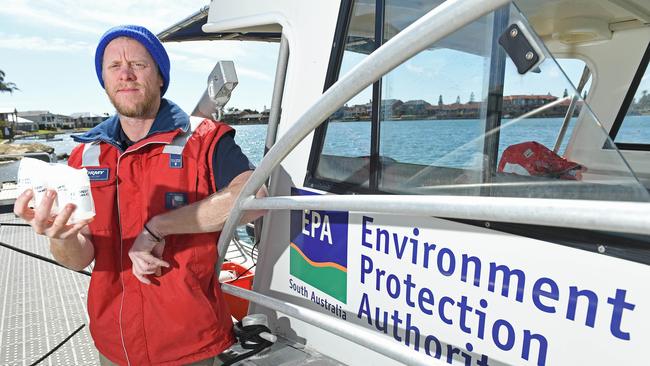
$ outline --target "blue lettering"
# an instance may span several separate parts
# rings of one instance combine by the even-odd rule
[[[445,305],[449,303],[449,304],[454,305],[455,301],[449,297],[445,296],[440,299],[438,306],[438,310],[439,314],[441,320],[447,324],[452,325],[453,321],[445,316]]]
[[[389,274],[387,277],[387,291],[390,297],[394,299],[400,298],[399,297],[401,291],[400,284],[399,280],[397,276],[393,274]],[[391,286],[391,284],[392,283],[395,285]]]
[[[393,239],[396,252],[396,258],[401,259],[405,251],[407,240],[408,242],[408,237],[406,236],[402,237],[401,246],[398,237],[397,233],[393,233]],[[388,246],[386,246],[386,254],[388,254]],[[379,237],[379,230],[377,236]]]
[[[419,292],[418,303],[420,310],[424,313],[428,315],[433,315],[433,308],[426,308],[425,305],[426,303],[432,307],[434,306],[434,296],[431,290],[427,288],[422,288]]]
[[[371,230],[366,228],[368,223],[372,223],[374,220],[373,218],[365,216],[362,216],[362,240],[361,244],[366,247],[369,248],[373,248],[372,244],[367,242],[366,237],[367,234],[371,234]]]
[[[407,312],[406,316],[405,331],[405,342],[406,346],[410,346],[411,336],[412,331],[414,335],[414,350],[417,351],[419,350],[420,336],[420,332],[419,328],[411,324],[411,314]]]
[[[452,365],[453,355],[456,354],[460,355],[460,349],[449,344],[447,344],[447,363]]]
[[[428,335],[425,339],[424,345],[425,347],[425,353],[429,356],[431,356],[431,342],[435,342],[435,354],[433,355],[436,359],[440,359],[441,358],[442,346],[440,342],[436,337],[432,335]]]
[[[515,339],[514,328],[510,323],[502,319],[498,319],[494,324],[492,329],[492,333],[493,341],[498,348],[504,351],[508,351],[512,349],[514,345]],[[505,328],[507,332],[506,337],[507,335],[506,342],[502,343],[499,336],[501,326]]]
[[[460,301],[456,304],[460,309],[459,325],[461,330],[467,334],[471,334],[471,328],[469,328],[466,324],[466,315],[468,311],[471,313],[473,309],[473,308],[468,305],[467,302],[468,298],[466,296],[462,296]]]
[[[411,274],[407,274],[406,278],[403,282],[406,288],[406,290],[405,301],[407,305],[413,308],[415,307],[415,303],[412,301],[411,294],[411,290],[415,288],[415,284],[412,281],[412,276]]]
[[[580,291],[576,286],[571,286],[570,291],[566,318],[570,320],[575,321],[576,311],[578,299],[579,295],[587,298],[588,304],[585,325],[593,328],[594,327],[597,308],[598,302],[598,298],[596,294],[592,291],[588,290],[584,290]]]
[[[430,268],[429,267],[429,261],[431,253],[431,252],[435,250],[437,244],[425,242],[424,245],[424,254],[423,267],[426,269]]]
[[[624,310],[633,310],[636,306],[633,304],[625,302],[626,290],[621,289],[617,289],[616,292],[615,298],[608,298],[607,303],[613,305],[613,310],[610,325],[611,334],[620,339],[626,340],[630,340],[630,332],[623,332],[621,329],[622,318]]]
[[[461,279],[463,282],[467,282],[467,278],[468,266],[469,262],[474,264],[474,278],[473,282],[474,286],[479,287],[480,285],[480,280],[481,262],[479,258],[474,256],[468,256],[467,254],[463,254],[462,256],[461,275]]]
[[[412,248],[412,256],[411,261],[413,264],[417,264],[417,256],[418,240],[414,238],[411,238]],[[414,237],[419,235],[419,231],[418,227],[413,229],[413,233]]]
[[[374,248],[378,251],[381,251],[381,247],[383,246],[385,255],[389,253],[389,243],[390,243],[388,230],[381,229],[377,228],[376,231],[376,243],[375,241],[376,248]]]
[[[446,276],[450,276],[454,273],[455,267],[455,259],[454,254],[449,248],[444,248],[439,251],[437,259],[437,263],[440,273]],[[444,257],[445,253],[449,257],[448,261],[449,263],[449,267],[446,271],[443,267]]]
[[[370,308],[368,296],[366,293],[363,293],[362,296],[359,309],[357,315],[359,319],[362,319],[364,315],[366,316],[368,324],[372,326],[372,318],[371,316],[369,306]]]
[[[547,339],[543,336],[539,334],[533,334],[528,330],[524,330],[524,340],[521,357],[526,360],[529,360],[530,354],[530,348],[532,340],[536,340],[539,345],[537,364],[539,366],[544,366],[546,363],[546,356],[548,347],[548,343]]]
[[[479,320],[477,335],[479,339],[484,339],[486,313],[476,308],[475,312],[478,316]],[[488,305],[488,301],[484,299],[480,299],[479,303],[482,309],[486,309]]]
[[[361,283],[365,283],[365,275],[371,273],[373,270],[373,264],[372,259],[364,255],[362,255],[361,258],[361,280],[360,278]]]
[[[540,297],[545,297],[557,301],[559,298],[559,290],[558,286],[555,281],[549,278],[543,277],[537,280],[533,285],[532,298],[533,302],[537,308],[545,312],[550,313],[555,313],[556,311],[555,306],[549,306],[545,305],[541,302]],[[546,291],[542,289],[542,285],[547,285],[550,287],[550,291]]]
[[[516,301],[523,302],[524,289],[525,279],[525,275],[523,271],[516,269],[511,271],[508,266],[504,265],[497,265],[493,262],[490,263],[488,291],[495,292],[496,276],[497,271],[501,271],[503,275],[503,279],[501,295],[507,298],[509,294],[510,280],[513,275],[517,277],[517,286]]]

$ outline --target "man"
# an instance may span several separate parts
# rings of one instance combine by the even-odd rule
[[[72,269],[81,270],[95,260],[89,291],[88,306],[91,333],[100,355],[101,365],[212,365],[216,356],[234,343],[231,318],[215,275],[218,237],[236,197],[251,173],[248,161],[234,141],[232,128],[219,122],[191,119],[175,104],[162,98],[169,84],[169,58],[163,46],[153,34],[143,27],[129,25],[112,28],[103,35],[96,50],[95,60],[97,75],[117,113],[88,132],[74,138],[81,143],[71,154],[68,165],[88,168],[96,211],[93,221],[67,225],[68,219],[76,207],[67,204],[53,220],[49,214],[57,192],[49,190],[39,208],[27,208],[33,194],[29,189],[16,200],[15,213],[30,223],[37,233],[46,235],[50,240],[50,249],[57,261]],[[244,217],[245,222],[253,219],[259,214],[253,213]]]

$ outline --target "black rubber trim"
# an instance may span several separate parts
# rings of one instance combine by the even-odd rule
[[[380,166],[380,156],[381,122],[382,82],[382,77],[373,83],[372,98],[371,129],[369,171],[369,189],[372,193],[378,191],[381,167]],[[383,46],[384,40],[385,4],[385,0],[376,0],[375,7],[375,28],[374,32],[375,42],[374,44],[375,50]]]
[[[340,69],[345,49],[346,39],[352,14],[354,0],[342,0],[340,8],[330,56],[323,93],[338,80]],[[323,122],[314,132],[313,139],[304,182],[304,186],[310,186],[310,181],[319,180],[313,177],[317,168],[324,143],[327,129],[327,122]]]
[[[650,144],[632,143],[615,143],[618,149],[621,150],[644,151],[650,151]]]
[[[485,183],[491,182],[497,171],[497,164],[500,136],[500,130],[502,115],[503,94],[505,75],[506,53],[499,42],[500,35],[508,28],[510,9],[509,5],[501,8],[495,11],[493,23],[493,31],[490,63],[486,118],[485,128],[484,155],[488,157],[484,164],[482,181]],[[489,186],[486,186],[481,189],[482,195],[490,195]],[[491,131],[497,131],[492,134]]]
[[[474,226],[486,228],[501,232],[543,241],[610,256],[647,265],[650,265],[650,236],[579,229],[534,225],[519,224],[500,222],[450,219],[448,220]]]
[[[633,79],[612,127],[609,134],[612,141],[614,141],[619,131],[626,116],[643,77],[644,77],[648,64],[650,61],[650,43],[649,42],[641,61],[641,62]],[[620,150],[633,150],[650,151],[650,144],[615,143]],[[640,148],[640,146],[645,146],[645,148]]]

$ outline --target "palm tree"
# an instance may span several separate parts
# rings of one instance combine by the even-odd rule
[[[5,75],[4,71],[0,70],[0,92],[8,92],[13,93],[13,91],[20,90],[13,82],[5,82],[4,77],[6,76]]]

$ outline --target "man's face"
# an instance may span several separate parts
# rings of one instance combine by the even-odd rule
[[[125,37],[120,37],[111,41],[105,49],[103,57],[102,72],[106,92],[111,102],[122,116],[135,118],[152,118],[156,116],[163,81],[159,73],[155,62],[145,47],[136,40]]]

